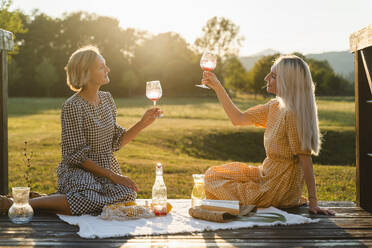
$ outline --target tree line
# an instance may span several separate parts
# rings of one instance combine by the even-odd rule
[[[84,12],[65,13],[61,18],[54,18],[36,10],[30,15],[26,15],[21,10],[10,11],[11,0],[0,0],[0,28],[14,32],[16,48],[9,56],[9,95],[15,97],[33,96],[38,97],[66,97],[72,93],[66,85],[66,77],[64,69],[70,55],[78,48],[88,44],[97,45],[111,70],[109,74],[111,82],[103,89],[110,91],[114,96],[121,97],[143,95],[145,90],[145,82],[151,80],[160,80],[162,84],[164,95],[173,96],[193,96],[206,93],[194,85],[201,81],[202,73],[199,63],[202,52],[206,49],[212,50],[218,54],[218,62],[215,72],[226,88],[232,93],[240,92],[266,96],[264,76],[268,73],[273,62],[279,54],[263,57],[257,61],[251,70],[247,71],[240,62],[238,55],[243,38],[239,33],[239,27],[228,19],[221,17],[214,17],[209,20],[202,29],[203,33],[193,44],[188,44],[183,37],[174,32],[163,33],[154,35],[146,31],[120,27],[118,19]],[[301,54],[297,54],[309,63],[314,81],[317,83],[317,95],[353,95],[352,83],[335,74],[328,62],[311,59],[307,58]]]

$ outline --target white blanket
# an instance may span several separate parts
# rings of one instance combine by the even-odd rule
[[[58,215],[60,219],[72,225],[78,225],[79,229],[78,236],[85,238],[102,238],[128,236],[147,235],[152,235],[199,232],[226,229],[230,229],[247,228],[257,226],[290,225],[319,222],[318,218],[314,220],[300,215],[291,214],[273,207],[262,209],[258,209],[257,213],[273,212],[283,214],[286,218],[286,222],[277,221],[272,223],[268,223],[244,221],[234,221],[226,223],[216,223],[192,218],[188,213],[191,203],[190,199],[169,199],[168,201],[172,204],[173,208],[170,214],[166,216],[143,219],[139,219],[124,221],[110,221],[99,219],[98,217],[88,215],[76,216]],[[144,199],[137,199],[138,203],[144,202]]]

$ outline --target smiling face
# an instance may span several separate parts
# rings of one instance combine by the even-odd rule
[[[108,71],[109,73],[110,71],[110,70],[108,66],[106,64],[104,59],[100,54],[96,59],[91,69],[90,74],[90,78],[89,83],[96,84],[94,85],[101,86],[109,83]]]
[[[277,75],[277,71],[276,66],[273,66],[270,72],[271,73],[268,73],[264,79],[267,83],[267,92],[269,93],[276,94],[277,92],[277,84],[276,86],[277,79],[276,81]]]

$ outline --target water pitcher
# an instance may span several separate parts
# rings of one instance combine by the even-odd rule
[[[29,203],[29,198],[30,188],[28,187],[13,187],[12,189],[13,201],[14,201],[8,212],[8,215],[11,221],[16,224],[25,224],[31,221],[31,220],[33,216],[34,212],[32,208]]]

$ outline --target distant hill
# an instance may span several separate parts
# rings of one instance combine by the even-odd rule
[[[353,74],[354,68],[354,55],[348,51],[342,51],[338,52],[328,52],[317,54],[309,54],[305,55],[306,57],[311,58],[318,60],[327,60],[335,72],[335,73],[347,78],[349,77],[352,72]]]
[[[242,64],[248,71],[252,68],[256,61],[258,61],[261,57],[270,55],[274,54],[279,53],[279,52],[272,49],[266,49],[258,53],[248,56],[239,57]]]
[[[316,54],[305,54],[306,57],[311,58],[318,60],[327,60],[335,72],[335,73],[340,75],[348,79],[352,79],[352,74],[354,69],[353,65],[354,61],[353,55],[348,51],[341,51],[339,52],[328,52]],[[251,69],[256,61],[260,59],[261,57],[274,54],[279,52],[271,49],[267,49],[251,56],[246,56],[240,57],[240,61],[247,70]]]

